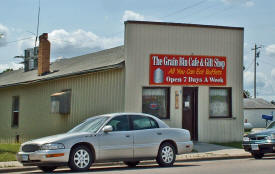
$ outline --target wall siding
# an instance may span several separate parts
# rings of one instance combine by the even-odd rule
[[[263,113],[265,115],[272,115],[272,111],[274,116],[275,110],[275,109],[244,109],[244,119],[247,119],[247,122],[252,124],[253,128],[265,128],[266,126],[266,121],[263,119],[262,118]],[[273,120],[275,120],[274,118]]]
[[[151,24],[126,23],[125,36],[126,68],[125,111],[142,112],[142,87],[149,86],[149,54],[155,54],[204,55],[227,56],[227,83],[226,87],[232,87],[232,108],[233,118],[209,119],[209,86],[199,86],[198,93],[198,140],[205,142],[216,142],[241,141],[243,130],[243,112],[242,108],[243,72],[243,30],[212,28],[185,26],[157,25]],[[170,102],[170,111],[171,119],[163,120],[172,127],[182,127],[182,86],[170,86],[171,91]],[[174,99],[176,90],[180,91],[180,108],[175,110]]]
[[[20,134],[20,141],[23,142],[27,140],[44,136],[60,133],[67,131],[87,118],[96,115],[100,114],[124,111],[124,91],[125,85],[124,72],[124,68],[116,69],[97,72],[84,75],[67,78],[52,80],[44,82],[0,89],[0,143],[6,143],[15,142],[15,136]],[[51,114],[51,105],[50,98],[51,94],[61,91],[65,89],[71,89],[71,112],[67,115]],[[20,96],[20,104],[19,108],[20,112],[19,117],[19,128],[11,128],[12,102],[12,97],[17,95]]]

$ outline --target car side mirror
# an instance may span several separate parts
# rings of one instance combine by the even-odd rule
[[[106,125],[105,127],[104,125],[103,132],[105,132],[106,133],[114,131],[113,130],[113,129],[111,125]]]

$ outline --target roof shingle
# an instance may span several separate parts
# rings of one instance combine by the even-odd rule
[[[37,70],[33,70],[26,72],[22,69],[17,70],[0,74],[0,88],[3,87],[12,86],[40,81],[48,80],[63,77],[74,75],[87,73],[99,70],[114,68],[122,66],[123,62],[125,61],[124,54],[124,46],[121,46],[97,52],[76,57],[65,59],[63,59],[53,62],[50,66],[51,73],[42,76],[38,76]]]

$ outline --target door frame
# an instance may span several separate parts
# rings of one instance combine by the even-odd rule
[[[193,133],[193,139],[191,140],[197,141],[198,139],[198,87],[182,87],[182,128],[183,126],[183,122],[184,118],[183,120],[184,115],[183,104],[184,104],[183,97],[184,89],[192,89],[192,94],[193,102],[192,104],[193,108],[192,106],[193,112],[192,122],[193,126],[192,124],[193,131],[192,129]]]

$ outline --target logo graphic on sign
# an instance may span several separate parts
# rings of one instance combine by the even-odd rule
[[[226,57],[214,56],[207,56],[185,55],[172,55],[154,54],[150,54],[150,85],[201,85],[222,86],[226,85]]]

